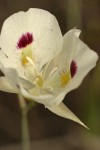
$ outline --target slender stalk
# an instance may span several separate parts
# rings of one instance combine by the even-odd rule
[[[23,111],[22,109],[22,150],[30,150],[30,141],[29,134],[28,121],[27,116],[28,112],[25,108]]]
[[[29,132],[28,123],[27,116],[28,112],[27,105],[23,96],[20,94],[19,97],[19,103],[21,108],[22,116],[22,150],[30,150],[30,143]]]

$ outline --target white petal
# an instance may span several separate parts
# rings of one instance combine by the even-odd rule
[[[20,78],[19,81],[25,89],[28,89],[26,90],[33,88],[34,86],[32,83],[27,80],[26,80],[22,78]]]
[[[68,107],[63,103],[58,104],[60,105],[54,105],[53,103],[53,105],[49,107],[47,105],[46,109],[47,108],[52,112],[60,116],[74,121],[80,124],[86,128],[88,129],[88,128],[85,124],[84,126],[84,122],[83,124],[78,117],[72,112],[68,109]]]
[[[6,48],[6,44],[4,45],[3,43],[3,47],[2,44],[0,44],[1,47],[2,46],[2,48],[0,51],[0,63],[4,66],[2,67],[9,68],[13,68],[14,70],[14,67],[17,71],[20,77],[27,79],[26,78],[24,72],[24,68],[21,63],[20,56],[21,55],[17,55],[15,52],[15,49],[13,52],[12,49],[9,48],[9,50]],[[4,40],[5,44],[6,42],[4,38]],[[7,52],[5,50],[5,49],[9,51]],[[0,39],[0,43],[2,42]],[[10,46],[10,43],[9,44]]]
[[[16,93],[19,93],[20,89],[19,91],[19,80],[18,75],[15,69],[9,68],[4,68],[2,67],[0,68],[1,70],[4,74],[8,81],[16,91]]]
[[[32,100],[33,100],[39,103],[46,105],[49,105],[53,102],[49,100],[52,100],[53,96],[51,93],[45,92],[44,94],[40,94],[36,95],[32,94],[28,91],[31,87],[32,89],[32,84],[29,83],[23,79],[19,79],[18,76],[18,75],[15,69],[9,68],[1,68],[2,71],[5,75],[10,84],[15,88],[16,88],[16,92],[17,91],[16,93],[20,93],[26,98]],[[34,89],[34,84],[33,87]],[[39,91],[39,88],[38,89]]]
[[[34,101],[48,106],[49,104],[50,106],[51,102],[50,100],[52,100],[53,96],[52,94],[40,94],[36,96],[32,94],[27,90],[21,86],[20,85],[21,90],[21,94],[26,98]]]
[[[34,87],[32,83],[29,82],[29,81],[22,78],[19,78],[18,75],[17,71],[15,69],[9,68],[4,68],[0,62],[1,67],[0,65],[0,68],[1,70],[4,74],[9,81],[10,79],[9,83],[10,81],[12,85],[13,84],[16,88],[17,87],[19,86],[19,81],[21,85],[26,89],[30,89]]]
[[[67,69],[67,66],[68,68],[71,60],[71,56],[73,52],[74,48],[73,45],[74,47],[73,43],[74,45],[74,37],[79,37],[79,36],[81,32],[81,31],[77,29],[73,29],[69,31],[64,35],[63,40],[63,45],[62,50],[59,55],[52,60],[51,61],[45,73],[45,78],[47,78],[52,70],[53,68],[57,67],[58,72],[63,69],[63,67]]]
[[[66,94],[65,89],[61,87],[61,73],[64,69],[70,71],[70,62],[72,61],[72,57],[74,52],[73,53],[74,49],[74,43],[75,39],[79,37],[81,31],[77,29],[73,29],[71,30],[64,35],[63,47],[62,50],[59,55],[52,60],[51,61],[48,66],[47,70],[45,72],[44,78],[46,78],[45,86],[50,86],[54,88],[53,92],[54,94],[54,100],[56,103],[60,103],[62,101]],[[56,68],[57,66],[57,70],[52,77],[49,78],[50,72],[52,72],[53,69]]]
[[[80,39],[76,38],[75,41],[74,48],[75,46],[75,51],[73,52],[72,61],[73,59],[76,63],[77,67],[77,71],[75,75],[72,79],[71,81],[66,88],[65,92],[67,93],[72,90],[76,88],[80,85],[84,78],[92,68],[94,68],[98,59],[98,57],[97,53],[90,49],[87,45],[83,43]]]
[[[63,40],[63,45],[62,50],[59,56],[60,56],[60,60],[62,60],[62,64],[64,64],[67,65],[65,64],[69,65],[70,63],[72,54],[75,49],[74,46],[74,38],[78,37],[76,38],[78,38],[81,32],[81,31],[77,29],[73,29],[71,30],[64,35]]]
[[[33,54],[36,58],[36,65],[40,68],[50,59],[57,55],[61,50],[62,46],[62,40],[63,42],[62,36],[58,23],[56,19],[53,15],[48,12],[44,10],[33,8],[35,9],[30,9],[26,12],[22,12],[22,11],[11,16],[4,22],[1,33],[0,41],[0,45],[5,54],[7,54],[11,61],[11,64],[7,63],[5,64],[8,65],[3,67],[9,67],[16,68],[17,65],[17,71],[18,69],[20,76],[21,74],[20,72],[22,72],[22,76],[25,74],[20,70],[23,70],[23,68],[20,69],[20,59],[19,52],[21,51],[16,48],[17,44],[18,41],[22,34],[26,33],[28,32],[33,34],[34,41],[33,42],[31,46],[33,53]]]
[[[3,91],[11,93],[17,93],[17,91],[8,81],[6,77],[0,77],[0,90]]]
[[[57,59],[57,62],[55,58],[55,64],[59,63],[58,70],[58,71],[53,78],[52,76],[52,81],[50,81],[50,84],[54,82],[55,81],[57,81],[57,77],[59,75],[56,75],[58,73],[59,73],[59,70],[63,69],[63,67],[67,69],[68,66],[70,70],[70,64],[73,60],[75,61],[77,66],[77,70],[75,75],[66,86],[66,88],[62,90],[59,93],[58,91],[58,96],[56,95],[57,96],[53,99],[57,102],[58,105],[63,99],[62,98],[63,97],[70,91],[76,88],[80,85],[84,78],[92,68],[94,68],[96,64],[98,58],[97,53],[92,50],[85,44],[76,36],[74,35],[74,31],[68,38],[69,38],[70,43],[72,46],[72,47],[71,51],[70,51],[67,56],[67,50],[64,54],[64,48],[62,52],[61,51],[61,56],[57,56],[60,57]],[[67,36],[65,36],[65,42],[64,40],[65,46],[62,48],[67,47],[68,47],[67,39]],[[62,63],[59,59],[59,62],[58,59],[61,58],[62,56]],[[66,64],[67,60],[68,60],[69,66]],[[70,38],[69,37],[71,36],[73,38],[70,39]],[[72,44],[71,44],[71,40],[72,39]],[[55,83],[57,84],[59,82]],[[65,44],[67,43],[67,45]],[[66,62],[65,61],[66,58]],[[59,98],[60,96],[61,98]],[[57,86],[56,87],[57,89]],[[59,91],[59,88],[58,89]]]

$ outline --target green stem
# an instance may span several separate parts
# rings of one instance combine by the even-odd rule
[[[27,117],[28,111],[25,109],[23,109],[22,112],[22,150],[30,150],[30,142],[29,133],[28,122]]]
[[[30,143],[29,132],[28,123],[27,116],[28,112],[27,105],[23,96],[20,94],[19,97],[19,102],[21,109],[22,115],[21,113],[22,117],[22,150],[30,150]]]

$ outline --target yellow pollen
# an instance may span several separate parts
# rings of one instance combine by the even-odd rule
[[[62,73],[61,76],[61,86],[63,86],[67,85],[71,78],[70,73]]]
[[[31,62],[27,59],[29,59],[33,60],[33,56],[31,46],[28,46],[24,48],[21,50],[21,61],[23,66],[26,66],[27,64],[27,63]]]
[[[25,66],[29,61],[25,58],[23,59],[22,60],[22,65]]]

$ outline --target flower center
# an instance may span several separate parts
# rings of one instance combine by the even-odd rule
[[[33,61],[30,57],[27,56],[25,59],[26,59],[26,62],[30,63],[32,66],[34,71],[33,80],[32,82],[35,83],[33,84],[41,88],[43,85],[43,76],[36,71],[35,65]],[[34,77],[35,74],[35,79]]]

